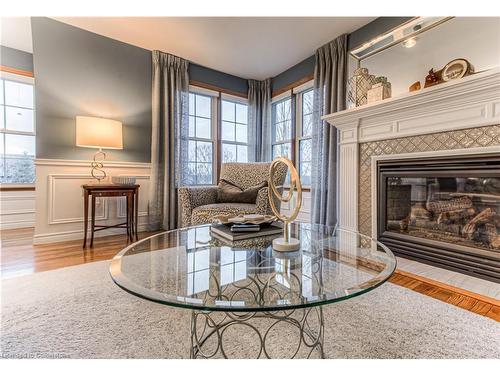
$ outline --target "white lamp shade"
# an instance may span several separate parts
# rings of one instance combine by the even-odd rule
[[[76,146],[95,148],[118,149],[123,149],[122,123],[119,121],[101,118],[84,116],[76,116]]]

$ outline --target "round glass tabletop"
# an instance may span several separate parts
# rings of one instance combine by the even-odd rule
[[[180,229],[157,234],[132,244],[115,256],[111,264],[110,271],[114,282],[130,293],[149,300],[173,306],[206,311],[249,312],[284,310],[311,307],[335,302],[368,292],[384,283],[392,274],[396,265],[396,259],[390,250],[382,244],[361,234],[337,229],[334,234],[326,227],[295,222],[291,227],[290,235],[300,240],[301,248],[296,252],[283,253],[273,250],[271,242],[277,235],[230,242],[211,234],[209,225]]]

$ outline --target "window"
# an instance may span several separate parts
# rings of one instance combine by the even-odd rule
[[[312,127],[313,119],[312,121],[313,113],[313,89],[306,90],[298,95],[300,116],[297,117],[301,120],[297,123],[298,131],[297,130],[298,138],[298,146],[299,152],[297,164],[299,168],[299,173],[301,178],[302,184],[307,186],[311,184],[311,172],[312,150]]]
[[[221,110],[222,114],[221,118],[222,162],[248,162],[248,105],[224,99],[221,102]]]
[[[21,77],[18,81],[13,78],[0,78],[0,183],[34,183],[35,179],[34,156],[35,158],[35,124],[34,101],[34,87],[32,83],[23,82],[27,78]]]
[[[214,145],[214,136],[212,116],[213,112],[212,97],[196,93],[189,93],[189,127],[188,158],[186,180],[187,185],[201,185],[213,183]]]
[[[248,107],[246,99],[212,90],[195,86],[190,86],[189,101],[189,125],[188,148],[188,160],[185,170],[184,185],[205,185],[212,184],[216,181],[217,167],[226,162],[247,162],[253,159],[253,155],[249,155]]]
[[[272,104],[272,159],[282,156],[292,159],[292,102],[291,98],[286,98]]]
[[[313,99],[313,90],[310,82],[295,89],[287,97],[276,100],[272,105],[272,158],[283,156],[293,160],[301,178],[302,185],[306,187],[311,186],[312,152]]]

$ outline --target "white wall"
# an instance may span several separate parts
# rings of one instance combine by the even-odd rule
[[[458,17],[450,20],[420,35],[415,46],[411,48],[406,48],[399,44],[362,61],[361,66],[369,69],[370,74],[386,76],[392,85],[392,97],[408,92],[408,87],[419,80],[423,88],[426,76],[431,68],[438,70],[444,67],[449,61],[459,58],[466,58],[475,68],[476,72],[500,66],[500,17]],[[349,57],[349,78],[356,67],[354,59]]]
[[[36,244],[78,239],[83,238],[83,192],[80,185],[95,182],[90,175],[90,161],[80,161],[45,159],[39,159],[35,160],[36,168],[36,206],[34,243]],[[140,186],[139,193],[139,231],[146,229],[148,204],[147,193],[149,187],[150,169],[150,163],[114,162],[104,162],[104,168],[109,176],[122,174],[137,176],[137,182]],[[126,207],[124,198],[112,197],[108,198],[98,199],[96,210],[96,224],[114,224],[125,221]],[[116,228],[96,232],[95,236],[103,236],[121,233],[127,233],[125,229]]]
[[[2,191],[0,194],[0,230],[28,227],[33,227],[35,224],[35,191]]]

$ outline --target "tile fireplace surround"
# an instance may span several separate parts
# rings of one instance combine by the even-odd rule
[[[434,156],[441,155],[460,155],[466,153],[481,153],[487,150],[492,150],[496,147],[500,154],[500,125],[489,126],[415,136],[363,143],[359,144],[359,167],[358,224],[358,228],[361,233],[371,236],[376,233],[376,225],[372,226],[377,218],[372,218],[372,204],[376,199],[376,194],[372,195],[372,190],[375,194],[375,189],[372,185],[372,163],[374,164],[379,160],[401,159],[402,154],[411,158],[426,154]]]
[[[347,110],[324,116],[323,119],[337,128],[340,146],[338,167],[339,205],[339,226],[352,230],[358,230],[367,235],[377,238],[377,214],[376,167],[379,160],[401,159],[461,155],[500,154],[500,69],[496,68],[461,79],[357,108]]]

